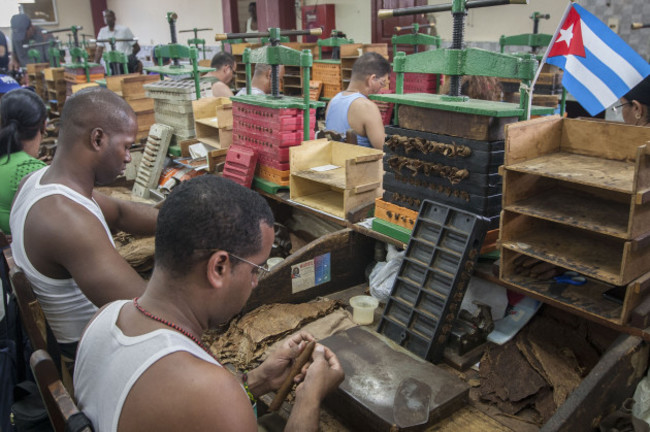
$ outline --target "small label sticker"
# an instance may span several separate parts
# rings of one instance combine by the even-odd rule
[[[294,294],[331,281],[330,252],[316,257],[312,260],[306,261],[292,266],[291,276],[292,286],[292,294]]]
[[[334,165],[330,164],[327,164],[329,165],[325,165],[311,168],[311,170],[320,172],[332,170],[337,169],[342,167]]]

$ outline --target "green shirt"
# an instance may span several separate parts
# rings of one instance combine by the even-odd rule
[[[5,234],[10,234],[9,219],[12,202],[18,187],[23,177],[30,173],[46,166],[45,163],[29,155],[23,151],[20,151],[9,155],[0,157],[0,228]]]

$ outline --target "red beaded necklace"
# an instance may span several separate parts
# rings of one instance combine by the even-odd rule
[[[202,342],[188,331],[176,324],[154,315],[143,308],[138,302],[139,296],[133,299],[134,305],[138,311],[147,317],[170,327],[176,330],[182,334],[189,338],[193,341],[219,363],[219,360]]]

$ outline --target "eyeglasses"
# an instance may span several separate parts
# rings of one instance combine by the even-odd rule
[[[252,262],[242,258],[229,252],[228,251],[229,256],[236,259],[246,263],[249,264],[254,267],[253,272],[254,275],[260,277],[264,276],[270,272],[266,263],[262,266],[256,264]]]
[[[259,277],[264,276],[270,272],[266,263],[262,266],[258,265],[254,263],[229,252],[227,252],[230,257],[244,262],[253,266],[253,274]],[[197,251],[206,251],[212,253],[223,249],[197,249]]]
[[[631,104],[631,102],[626,102],[612,107],[612,110],[616,113],[622,112],[622,108],[623,106]]]

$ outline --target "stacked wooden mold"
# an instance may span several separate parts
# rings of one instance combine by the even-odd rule
[[[632,309],[640,302],[650,285],[650,203],[650,152],[647,147],[650,136],[646,128],[589,120],[565,119],[555,116],[508,125],[506,129],[506,151],[503,172],[504,190],[500,237],[501,253],[501,279],[515,286],[526,294],[588,318],[618,324],[626,324]],[[516,269],[516,263],[523,258],[536,259],[564,270],[573,270],[587,277],[587,283],[580,285],[552,286]],[[613,286],[623,286],[623,304],[608,300],[602,295]]]
[[[251,148],[257,152],[259,165],[258,175],[264,179],[280,185],[285,186],[289,184],[289,152],[291,147],[300,145],[303,140],[303,110],[295,108],[277,108],[265,107],[239,102],[233,102],[232,108],[233,114],[233,144]],[[315,109],[310,109],[310,139],[314,138],[315,116]]]
[[[388,139],[384,147],[384,190],[383,201],[415,211],[419,211],[422,200],[427,199],[472,212],[490,219],[489,229],[498,228],[498,220],[501,207],[501,179],[498,173],[498,167],[503,161],[503,140],[483,141],[417,131],[396,127],[386,127]]]
[[[133,109],[136,114],[138,128],[138,132],[136,138],[138,141],[146,138],[151,127],[155,123],[154,112],[154,104],[153,99],[145,96],[144,84],[151,82],[158,81],[159,77],[156,75],[147,75],[129,74],[119,81],[120,92],[122,96]],[[107,76],[107,84],[109,79]]]
[[[58,68],[47,68],[43,70],[43,75],[44,77],[47,95],[46,99],[50,105],[51,112],[56,113],[60,113],[66,100],[66,82],[64,78],[64,70],[63,66]]]
[[[93,83],[97,80],[103,79],[105,75],[104,66],[98,65],[96,66],[89,67],[89,82],[87,78],[85,69],[82,67],[70,68],[72,67],[64,67],[64,78],[67,87],[66,92],[67,96],[72,95],[72,86],[77,84],[88,83],[88,82]]]
[[[50,67],[49,63],[31,63],[27,65],[27,70],[29,85],[33,86],[35,91],[44,101],[48,100],[43,71]]]
[[[538,106],[557,107],[562,90],[562,85],[563,71],[556,66],[548,64],[544,64],[542,71],[535,85],[534,93],[533,97],[532,104]],[[505,102],[519,103],[520,99],[520,88],[521,80],[502,78],[500,79],[503,89]]]
[[[192,102],[197,99],[194,80],[190,79],[181,79],[179,80],[162,80],[149,83],[144,85],[145,93],[146,96],[154,99],[154,112],[155,122],[167,125],[174,128],[174,132],[172,140],[172,145],[178,145],[181,141],[195,137],[194,120]],[[213,80],[202,78],[200,81],[200,92],[202,96],[207,96],[211,94],[211,89]]]
[[[403,93],[428,93],[435,94],[438,92],[437,83],[438,75],[434,74],[418,73],[404,73],[404,82]],[[392,72],[390,75],[390,93],[396,93],[396,73]]]

